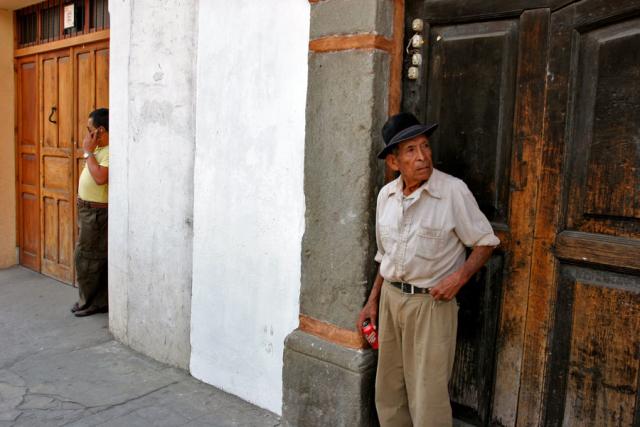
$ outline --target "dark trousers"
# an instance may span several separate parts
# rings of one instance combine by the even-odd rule
[[[108,306],[107,250],[108,246],[108,208],[94,208],[86,206],[78,206],[79,236],[74,255],[77,281],[79,289],[79,297],[78,304],[81,310],[92,306],[103,308]]]

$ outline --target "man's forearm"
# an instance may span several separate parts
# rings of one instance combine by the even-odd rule
[[[381,289],[383,282],[383,278],[380,274],[378,269],[370,295],[368,301],[378,301],[380,295]]]
[[[101,185],[108,183],[108,168],[99,165],[95,157],[90,155],[86,160],[87,167],[90,173],[96,184]]]
[[[462,277],[463,283],[467,283],[482,267],[489,259],[495,247],[491,246],[475,246],[470,255],[465,262],[461,268],[460,271]]]

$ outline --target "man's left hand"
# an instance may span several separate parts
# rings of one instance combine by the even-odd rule
[[[454,298],[458,292],[464,284],[461,272],[457,271],[445,277],[434,287],[430,291],[430,295],[437,301],[441,300],[448,301]]]

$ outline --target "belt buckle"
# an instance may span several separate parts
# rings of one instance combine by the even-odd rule
[[[414,294],[414,290],[413,285],[410,284],[405,282],[401,282],[401,290],[403,293],[410,294]]]

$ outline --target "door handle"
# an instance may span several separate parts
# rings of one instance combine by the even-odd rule
[[[57,108],[54,106],[52,106],[51,109],[50,116],[49,114],[48,121],[51,123],[56,124],[57,122],[58,121],[52,120],[53,115],[56,113]]]

